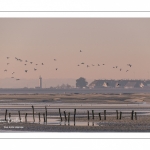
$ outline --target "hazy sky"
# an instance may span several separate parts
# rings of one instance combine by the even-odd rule
[[[37,79],[41,75],[43,79],[56,78],[69,78],[76,79],[80,77],[84,77],[88,79],[103,79],[138,78],[150,78],[150,38],[150,19],[146,18],[138,19],[129,18],[131,19],[109,18],[89,18],[85,19],[81,18],[80,19],[62,18],[20,19],[15,19],[11,18],[3,19],[1,17],[0,22],[0,77],[1,79],[14,77],[22,79]],[[16,61],[15,57],[22,59],[23,62]],[[131,63],[132,67],[126,66]],[[35,67],[38,71],[33,71]],[[33,64],[28,63],[32,60]],[[113,66],[119,66],[114,69]],[[26,64],[25,60],[29,60]],[[40,64],[44,62],[44,66]],[[7,68],[7,72],[3,71]],[[24,70],[28,70],[27,74]],[[15,72],[13,76],[11,72]],[[11,63],[8,66],[7,63]],[[130,70],[127,73],[126,70]],[[6,58],[8,55],[9,59]]]

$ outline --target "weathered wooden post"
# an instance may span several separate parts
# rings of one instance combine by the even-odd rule
[[[94,121],[94,110],[92,110],[92,118]]]
[[[70,111],[68,114],[68,126],[70,122]]]
[[[45,121],[47,124],[47,109],[45,105]]]
[[[33,116],[33,122],[35,122],[34,111],[34,106],[32,104]]]
[[[61,122],[62,122],[62,120],[60,108],[59,109],[59,113]]]
[[[89,111],[87,109],[88,118],[88,122],[89,120]]]
[[[27,112],[25,115],[25,122],[27,122]]]
[[[131,120],[133,120],[134,109],[133,111],[132,109],[131,116]]]
[[[38,114],[39,118],[39,124],[40,122],[40,113]]]
[[[122,117],[122,112],[120,112],[120,121]]]
[[[137,120],[137,113],[135,111],[135,120]]]
[[[118,110],[116,110],[117,117],[116,117],[118,121]]]
[[[43,113],[43,114],[44,124],[45,122],[45,113]]]
[[[6,108],[5,115],[5,122],[7,118],[7,110]]]
[[[67,121],[66,112],[64,110],[65,122]]]
[[[101,114],[99,112],[99,120],[101,120]]]
[[[11,123],[11,113],[9,113],[9,120]]]
[[[74,127],[75,125],[75,119],[76,113],[76,109],[74,109]]]
[[[104,110],[104,120],[106,120],[106,110]]]
[[[19,112],[18,110],[19,115],[19,119],[21,123],[21,121],[20,110]]]

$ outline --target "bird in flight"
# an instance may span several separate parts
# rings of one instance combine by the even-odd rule
[[[4,72],[8,71],[6,70],[5,68]]]
[[[128,72],[128,70],[125,71]]]
[[[9,65],[9,63],[6,64]]]
[[[116,68],[118,67],[117,65]]]
[[[13,78],[15,77],[10,77]]]
[[[56,70],[58,69],[57,67]]]
[[[78,66],[80,66],[79,64]]]
[[[103,65],[105,65],[104,63]]]
[[[80,52],[82,52],[81,49]]]
[[[93,63],[92,66],[94,66]]]
[[[36,65],[38,65],[37,63]]]
[[[44,63],[41,64],[44,65]]]
[[[6,58],[9,59],[9,57]]]
[[[12,72],[13,75],[15,72]]]
[[[99,63],[98,66],[100,66]]]
[[[120,71],[122,70],[121,68]]]
[[[26,65],[25,63],[24,65]]]
[[[38,69],[34,68],[34,72],[35,71]]]
[[[89,67],[89,65],[86,66]]]
[[[15,80],[19,80],[21,79],[17,79]]]
[[[133,65],[130,64],[126,64],[131,67]]]
[[[56,59],[53,60],[56,61]]]
[[[25,70],[26,73],[28,70]]]
[[[33,62],[30,62],[31,65]]]
[[[25,62],[28,62],[26,59]]]
[[[85,64],[83,62],[80,64]]]

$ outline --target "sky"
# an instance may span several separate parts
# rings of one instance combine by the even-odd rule
[[[150,73],[149,60],[150,54],[150,18],[29,18],[0,18],[0,81],[9,79],[10,81],[12,78],[14,84],[19,81],[14,80],[17,78],[21,80],[29,80],[38,79],[40,74],[44,80],[50,79],[78,79],[80,76],[90,80],[99,79],[150,79]],[[15,57],[22,60],[22,62],[16,60]],[[33,61],[33,65],[29,63]],[[126,64],[131,64],[131,67]],[[33,68],[37,69],[35,72]],[[26,59],[29,62],[25,62]],[[28,70],[26,74],[25,70]]]

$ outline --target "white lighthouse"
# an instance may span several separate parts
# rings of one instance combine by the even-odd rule
[[[40,75],[39,80],[39,87],[42,88],[42,77]]]

